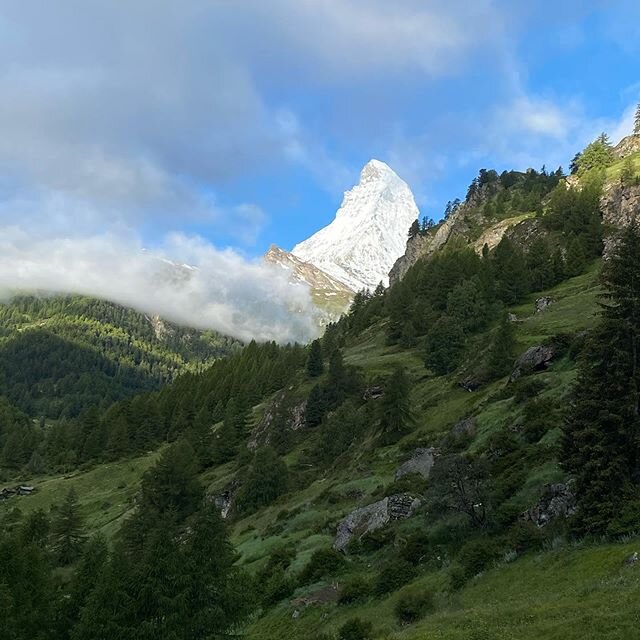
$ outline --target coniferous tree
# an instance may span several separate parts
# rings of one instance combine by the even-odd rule
[[[465,349],[465,338],[464,333],[458,321],[444,314],[432,327],[427,336],[426,345],[425,364],[437,375],[444,375],[456,369],[460,362]]]
[[[574,277],[581,274],[584,270],[587,262],[583,245],[578,237],[573,237],[569,243],[566,256],[566,263],[565,268],[566,272],[569,277]]]
[[[634,123],[634,128],[633,133],[636,135],[640,135],[640,104],[638,104],[636,108]]]
[[[515,340],[513,324],[506,313],[504,313],[492,342],[488,360],[488,369],[489,375],[493,378],[500,378],[510,373],[513,365],[513,353],[515,344]]]
[[[315,339],[311,344],[307,361],[307,373],[312,377],[319,377],[323,372],[324,368],[322,348],[321,340]]]
[[[640,422],[640,229],[634,220],[623,232],[612,255],[603,267],[602,281],[604,290],[601,320],[590,339],[581,362],[577,382],[574,388],[571,409],[565,428],[562,465],[575,477],[578,506],[575,527],[579,533],[616,533],[611,528],[626,498],[633,493],[638,474],[638,457]]]
[[[65,565],[69,564],[79,557],[85,537],[83,520],[75,491],[70,489],[64,501],[60,506],[52,525],[53,545],[53,549],[60,564]]]
[[[237,502],[238,509],[242,512],[246,513],[270,504],[286,491],[288,487],[288,470],[286,464],[272,447],[262,447],[256,451],[255,456],[244,483],[238,495]]]
[[[420,225],[418,220],[417,219],[412,222],[412,223],[409,229],[408,234],[409,239],[413,239],[414,238],[420,234]]]
[[[380,402],[380,426],[383,442],[388,443],[394,442],[408,432],[414,424],[414,417],[411,410],[410,399],[410,381],[404,369],[400,368],[394,372],[385,385],[384,394]]]
[[[326,413],[327,407],[327,403],[324,390],[320,385],[315,385],[311,390],[306,404],[305,415],[305,419],[307,426],[312,427],[319,425],[322,421]]]

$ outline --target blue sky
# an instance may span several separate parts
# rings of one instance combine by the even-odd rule
[[[41,247],[64,248],[71,266],[59,275],[62,288],[87,292],[93,285],[77,282],[78,270],[93,278],[144,247],[184,261],[208,255],[213,281],[226,284],[228,248],[232,248],[237,272],[253,279],[252,263],[272,242],[287,249],[329,222],[363,165],[372,157],[386,161],[411,185],[422,213],[438,219],[448,199],[462,197],[479,168],[567,167],[571,157],[604,129],[615,140],[630,132],[633,110],[640,97],[640,7],[636,1],[534,0],[525,3],[490,0],[165,0],[57,0],[2,0],[0,14],[0,235],[14,261],[5,265],[7,274],[28,274],[21,286],[37,286],[49,272]],[[92,263],[85,254],[71,255],[74,247],[91,247],[107,261]],[[229,286],[207,294],[208,299],[228,297]],[[112,283],[101,282],[96,291],[113,291]],[[232,300],[229,318],[243,305]]]
[[[534,1],[526,3],[405,0],[264,0],[158,2],[139,0],[130,3],[63,1],[59,3],[4,1],[0,10],[0,81],[6,101],[0,108],[3,135],[0,144],[0,216],[20,214],[49,228],[67,225],[75,232],[117,227],[135,231],[151,246],[172,231],[200,235],[217,247],[233,246],[248,256],[261,254],[271,242],[287,248],[329,222],[363,164],[373,156],[385,161],[410,183],[423,213],[438,219],[447,200],[462,195],[479,167],[514,168],[567,165],[572,155],[603,129],[616,138],[628,128],[630,109],[640,98],[640,10],[635,2]]]

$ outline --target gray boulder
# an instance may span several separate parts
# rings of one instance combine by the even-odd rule
[[[431,448],[417,448],[410,459],[403,463],[395,472],[395,479],[397,480],[405,476],[413,474],[418,474],[427,480],[434,464],[434,450]]]
[[[575,495],[573,491],[573,482],[550,484],[544,487],[542,494],[537,504],[525,511],[522,515],[523,520],[532,522],[537,526],[541,528],[558,519],[568,517],[574,514],[576,510],[576,504]]]
[[[550,366],[556,353],[552,346],[544,345],[539,345],[528,348],[514,363],[514,368],[509,380],[513,381],[524,375],[538,371],[544,370]]]
[[[358,508],[345,517],[338,525],[333,548],[339,551],[344,551],[353,538],[359,540],[368,533],[375,531],[385,526],[391,521],[405,519],[411,516],[420,505],[420,500],[408,494],[396,494],[364,507]]]
[[[535,300],[535,309],[536,313],[540,313],[549,307],[554,302],[552,298],[548,297],[541,297]]]

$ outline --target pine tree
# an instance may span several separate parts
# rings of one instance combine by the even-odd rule
[[[614,522],[630,493],[637,475],[640,421],[640,229],[634,220],[624,231],[603,269],[602,282],[604,290],[601,321],[590,339],[580,366],[578,378],[570,404],[571,410],[566,424],[562,458],[564,467],[575,477],[578,506],[575,528],[581,534],[619,533]],[[637,518],[631,528],[639,524]]]
[[[420,225],[417,219],[412,222],[412,223],[409,229],[408,234],[409,239],[413,239],[414,238],[420,234]]]
[[[634,123],[634,128],[633,133],[636,135],[640,135],[640,104],[638,104],[636,108]]]
[[[500,378],[510,373],[513,363],[513,353],[515,344],[515,340],[513,324],[506,313],[503,315],[493,340],[488,360],[488,373],[493,378]]]
[[[566,256],[566,272],[569,277],[574,277],[581,274],[584,270],[587,262],[584,249],[582,243],[578,237],[573,237],[569,243]]]
[[[621,169],[620,176],[620,181],[623,186],[630,186],[634,184],[636,176],[636,171],[634,161],[629,155],[624,161]]]
[[[544,238],[537,236],[531,243],[528,249],[526,257],[527,267],[529,271],[530,285],[535,292],[546,288],[552,285],[554,281],[554,276],[552,260],[548,245]]]
[[[465,337],[459,322],[444,314],[432,327],[426,338],[426,345],[425,364],[437,375],[444,375],[455,370],[460,362],[465,349]]]
[[[380,402],[380,427],[383,441],[388,444],[394,442],[408,432],[414,424],[414,417],[411,410],[410,401],[410,381],[404,369],[399,368],[392,375],[385,386],[383,397]]]
[[[239,492],[237,500],[237,507],[241,512],[246,513],[270,504],[286,491],[288,486],[288,470],[286,465],[274,449],[270,447],[262,447],[256,451],[253,463],[248,473],[244,484]]]
[[[72,488],[68,493],[64,501],[60,506],[52,525],[53,543],[53,548],[59,562],[63,565],[71,564],[79,555],[85,538],[83,520],[75,491]]]
[[[322,344],[318,338],[311,343],[307,361],[307,372],[310,377],[318,377],[323,373],[324,367],[323,361]]]
[[[308,427],[315,427],[321,423],[326,413],[327,405],[326,399],[324,391],[320,385],[315,385],[311,390],[306,404],[305,415],[305,420]]]

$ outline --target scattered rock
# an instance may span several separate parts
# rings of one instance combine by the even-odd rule
[[[364,391],[363,398],[365,401],[372,400],[376,400],[382,397],[384,394],[383,388],[379,385],[375,385],[368,388]]]
[[[293,612],[292,617],[294,619],[298,619],[300,616],[300,611],[297,609],[296,608]]]
[[[459,382],[459,386],[466,390],[466,391],[473,392],[481,387],[481,382],[473,377],[469,377],[471,378],[466,378]]]
[[[339,592],[337,584],[331,584],[308,594],[296,598],[291,602],[292,606],[296,607],[293,617],[297,619],[300,615],[299,609],[307,606],[332,603],[337,601]]]
[[[397,480],[405,476],[413,474],[420,474],[423,478],[428,479],[434,463],[434,452],[433,448],[417,448],[413,453],[410,459],[403,463],[395,472],[395,479]]]
[[[512,313],[508,313],[508,321],[512,323],[515,323],[520,321],[516,315]]]
[[[541,297],[535,300],[535,309],[536,313],[542,312],[551,305],[555,301],[549,297]]]
[[[640,559],[638,552],[633,552],[632,554],[625,559],[624,564],[628,566],[635,565]]]
[[[510,381],[513,381],[524,375],[537,371],[544,370],[549,367],[555,355],[555,350],[552,346],[544,345],[539,345],[528,348],[514,363],[514,369],[510,377]]]
[[[353,538],[359,540],[366,534],[384,527],[392,520],[400,520],[410,517],[421,504],[420,500],[408,494],[396,494],[364,507],[358,508],[345,517],[338,525],[333,548],[339,551],[344,551]]]
[[[230,484],[225,487],[221,492],[213,496],[213,500],[215,505],[219,511],[222,518],[224,519],[228,518],[233,506],[233,499],[237,490],[241,483],[237,480],[233,480]]]
[[[470,437],[474,436],[477,430],[477,420],[473,417],[469,417],[453,425],[451,431],[451,435],[457,438],[464,436]]]
[[[550,484],[544,487],[542,494],[537,504],[525,511],[522,515],[523,520],[532,522],[537,526],[542,528],[557,519],[569,517],[576,512],[576,502],[573,490],[573,482]]]
[[[285,398],[286,393],[283,391],[278,394],[266,408],[262,417],[255,426],[248,441],[247,446],[250,450],[254,450],[259,446],[269,444],[270,438],[270,431],[277,412]],[[304,428],[305,424],[306,401],[301,401],[290,408],[288,412],[287,424],[287,428],[293,431]]]

